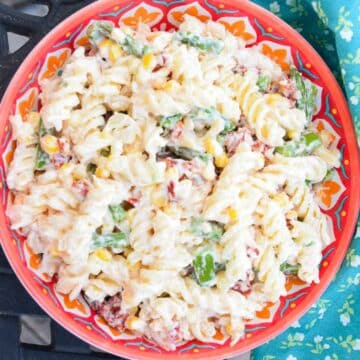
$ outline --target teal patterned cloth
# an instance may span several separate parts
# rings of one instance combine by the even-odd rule
[[[351,245],[340,271],[320,300],[301,319],[295,323],[286,331],[271,341],[253,351],[251,355],[253,360],[309,360],[316,359],[333,360],[360,359],[360,221]],[[297,30],[310,42],[323,58],[331,69],[345,92],[348,101],[359,140],[360,136],[360,0],[280,0],[276,1],[254,0],[254,2],[266,8],[284,20]]]

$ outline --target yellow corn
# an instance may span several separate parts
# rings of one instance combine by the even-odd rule
[[[228,210],[228,214],[231,220],[235,220],[233,221],[237,220],[238,216],[238,214],[237,210],[233,208],[229,208]]]
[[[112,258],[111,252],[105,248],[99,248],[94,252],[96,256],[97,257],[101,260],[107,262],[109,262]]]
[[[101,41],[99,45],[99,49],[110,48],[110,47],[113,43],[113,41],[109,39],[105,39]]]
[[[282,100],[283,99],[281,95],[276,93],[274,94],[269,94],[266,98],[266,100],[269,105],[274,104]]]
[[[57,249],[53,249],[51,250],[50,251],[51,255],[56,256],[60,256],[61,255],[61,251],[60,253]]]
[[[287,132],[287,136],[291,139],[294,139],[298,134],[299,132],[296,130],[290,130]]]
[[[109,57],[112,62],[114,62],[120,57],[121,57],[123,52],[120,46],[119,45],[114,43],[115,44],[112,44],[110,48]]]
[[[213,140],[209,137],[206,137],[204,141],[204,145],[205,149],[206,152],[214,156],[215,154],[215,148]]]
[[[261,134],[263,137],[263,138],[267,139],[269,136],[269,129],[265,126],[261,128]]]
[[[175,88],[178,83],[174,80],[170,80],[166,82],[164,86],[164,90],[170,90]]]
[[[60,149],[59,146],[57,139],[55,136],[48,134],[44,136],[40,139],[41,147],[46,153],[50,154],[54,154],[58,153]]]
[[[164,196],[161,196],[157,197],[153,197],[152,200],[152,204],[157,207],[161,208],[166,206],[167,202],[166,198]]]
[[[70,164],[68,163],[66,163],[62,165],[59,170],[64,171],[70,168]]]
[[[122,53],[123,53],[121,48],[118,44],[113,41],[109,39],[103,39],[99,45],[100,50],[101,49],[106,49],[107,47],[109,57],[112,62],[114,62],[118,59],[117,58],[121,57]]]
[[[223,168],[227,165],[229,160],[228,156],[224,153],[222,155],[215,157],[215,165],[219,168]]]
[[[226,324],[225,329],[226,333],[229,335],[233,334],[232,333],[232,328],[230,322]]]
[[[110,172],[106,168],[98,167],[95,172],[95,174],[97,177],[104,178],[108,178],[110,176]]]
[[[154,55],[150,53],[147,53],[143,56],[142,61],[143,67],[147,70],[148,70],[152,69],[155,65],[155,59]]]

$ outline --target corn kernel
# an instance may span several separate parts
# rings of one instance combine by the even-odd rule
[[[152,200],[152,204],[157,207],[162,208],[160,207],[165,207],[167,203],[167,199],[163,196],[159,196],[161,197],[153,197]]]
[[[143,56],[142,61],[143,67],[148,70],[152,69],[155,65],[155,59],[154,55],[150,53],[147,53]]]
[[[166,82],[164,86],[164,90],[170,90],[175,88],[178,83],[174,80],[170,80]]]
[[[229,209],[228,210],[228,214],[231,220],[237,220],[238,216],[238,213],[236,209],[232,208],[231,208]]]
[[[287,136],[291,139],[294,139],[298,134],[299,132],[295,130],[290,130],[287,132]]]
[[[60,168],[60,170],[68,170],[66,169],[70,168],[70,164],[68,163],[63,164]]]
[[[95,174],[97,177],[104,178],[108,178],[110,176],[110,172],[106,168],[98,167],[95,172]]]
[[[113,45],[113,41],[109,39],[105,39],[101,41],[99,45],[100,50],[101,49],[105,48],[109,48]]]
[[[204,141],[204,145],[205,149],[206,152],[212,155],[215,155],[215,145],[214,147],[213,141],[210,137],[206,137]]]
[[[215,157],[215,165],[219,168],[223,168],[227,165],[229,160],[228,156],[225,153],[219,156]]]
[[[107,262],[109,262],[111,260],[112,256],[110,251],[104,248],[99,248],[94,252],[97,257],[101,260]]]
[[[268,105],[274,104],[283,100],[283,97],[279,94],[269,94],[266,99],[268,104],[270,104]]]
[[[121,48],[118,44],[112,44],[110,48],[109,57],[112,62],[114,62],[119,58],[121,57],[123,52]]]
[[[228,335],[230,335],[232,334],[232,328],[230,323],[228,323],[227,325],[226,323],[225,330]]]
[[[267,139],[269,136],[269,129],[265,126],[261,128],[261,134],[263,137],[263,138]]]
[[[41,147],[46,153],[50,154],[54,154],[58,153],[60,149],[59,147],[58,140],[55,136],[47,134],[48,135],[43,136],[40,141],[41,145]]]
[[[274,104],[282,100],[283,99],[281,95],[276,93],[274,94],[269,94],[266,99],[266,100],[269,105]]]
[[[60,256],[61,254],[61,252],[56,249],[51,249],[53,250],[50,250],[51,255],[56,256]]]
[[[171,203],[167,202],[163,208],[164,213],[170,216],[175,216],[175,215],[177,212],[176,206],[175,208]]]

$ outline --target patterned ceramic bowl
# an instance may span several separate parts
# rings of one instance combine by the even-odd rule
[[[250,2],[238,0],[201,0],[197,1],[177,0],[102,0],[85,8],[66,20],[45,37],[26,59],[14,77],[3,99],[0,114],[0,185],[1,197],[0,214],[1,242],[9,261],[23,285],[42,308],[64,327],[90,344],[109,352],[138,360],[160,358],[219,359],[233,356],[262,344],[281,332],[302,315],[317,299],[327,286],[340,266],[352,235],[359,206],[358,185],[360,172],[358,150],[350,115],[343,95],[331,72],[313,48],[295,31],[275,16]],[[11,131],[8,120],[11,114],[18,113],[24,118],[30,110],[38,109],[39,80],[61,75],[62,67],[74,48],[88,42],[85,32],[87,25],[94,20],[109,20],[117,24],[135,25],[139,22],[144,22],[155,28],[170,31],[182,21],[184,14],[189,14],[203,21],[210,19],[223,23],[230,32],[241,37],[249,44],[258,44],[262,52],[276,62],[286,71],[292,63],[318,86],[316,127],[331,130],[342,154],[341,167],[317,189],[322,209],[332,219],[336,240],[325,249],[320,267],[320,283],[307,286],[297,277],[289,277],[286,284],[288,295],[275,303],[268,303],[257,315],[257,319],[247,326],[245,335],[233,348],[227,343],[221,345],[192,341],[178,348],[175,352],[169,353],[141,338],[132,338],[107,325],[102,319],[95,315],[84,300],[80,298],[72,301],[66,296],[59,295],[54,290],[54,284],[41,269],[41,259],[26,246],[22,237],[10,230],[9,223],[4,214],[8,196],[5,178],[7,167],[12,158],[15,145],[11,140]]]

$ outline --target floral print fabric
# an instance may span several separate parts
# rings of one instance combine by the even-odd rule
[[[251,355],[253,360],[309,360],[316,359],[333,360],[360,359],[360,219],[357,230],[342,266],[335,278],[321,298],[300,320],[295,323],[286,331],[271,341],[253,351]],[[360,1],[308,0],[280,0],[276,1],[256,0],[254,2],[266,8],[287,22],[304,36],[321,55],[333,72],[345,92],[352,115],[358,138],[360,141],[360,9]]]

